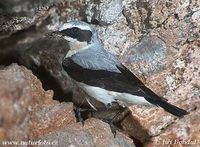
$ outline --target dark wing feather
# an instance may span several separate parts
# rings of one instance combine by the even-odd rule
[[[122,73],[112,72],[104,70],[93,70],[84,68],[77,64],[70,58],[66,58],[65,60],[64,58],[62,65],[64,69],[68,74],[70,77],[79,82],[85,83],[86,84],[92,86],[100,87],[107,90],[112,91],[124,93],[128,93],[139,96],[145,96],[145,94],[137,85],[137,83],[131,83]]]
[[[163,101],[167,101],[167,99],[162,98],[157,95],[150,89],[143,84],[134,74],[123,65],[121,63],[121,66],[117,66],[117,67],[129,81],[134,81],[133,85],[134,84],[138,84],[137,85],[140,89],[146,93],[147,97],[145,97],[146,99],[150,98],[151,103],[155,103],[152,101],[156,101],[158,98],[159,100],[162,99]]]

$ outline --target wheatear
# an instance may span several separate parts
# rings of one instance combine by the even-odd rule
[[[58,34],[69,42],[70,48],[69,52],[66,55],[63,60],[62,65],[64,69],[70,77],[76,81],[77,85],[81,87],[87,94],[106,105],[106,106],[111,104],[114,102],[128,106],[133,104],[148,105],[155,105],[161,107],[168,112],[176,116],[181,117],[187,114],[187,111],[177,107],[167,102],[167,100],[157,95],[151,90],[148,88],[131,72],[112,54],[106,51],[98,39],[97,34],[94,28],[90,25],[84,22],[80,21],[71,21],[64,24],[59,29]],[[94,109],[96,108],[88,101]]]

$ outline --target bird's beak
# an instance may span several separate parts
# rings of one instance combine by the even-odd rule
[[[65,35],[61,32],[59,31],[55,31],[53,32],[52,33],[52,34],[58,36],[59,37],[63,37]]]

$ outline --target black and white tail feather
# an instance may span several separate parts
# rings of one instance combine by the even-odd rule
[[[188,112],[178,107],[167,102],[167,99],[162,98],[157,95],[151,90],[144,85],[133,73],[128,70],[125,66],[121,65],[122,66],[117,68],[131,81],[132,80],[136,81],[136,82],[141,89],[141,90],[144,94],[144,98],[149,102],[154,105],[162,107],[164,110],[178,117],[183,117],[183,116],[188,114]]]

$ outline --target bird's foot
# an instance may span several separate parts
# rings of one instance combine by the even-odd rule
[[[84,120],[86,120],[87,119],[86,114],[88,115],[88,113],[91,113],[92,116],[94,111],[93,109],[86,109],[78,107],[74,107],[75,117],[76,115],[77,122],[81,122],[84,127]]]
[[[77,122],[81,122],[82,124],[83,127],[84,125],[84,120],[81,114],[82,110],[81,112],[81,108],[75,107],[74,110],[77,121]]]
[[[111,132],[113,133],[114,137],[116,137],[117,126],[116,126],[119,121],[123,120],[128,113],[129,115],[129,111],[130,112],[128,108],[124,108],[120,109],[111,119],[104,119],[102,120],[110,125]],[[121,116],[120,116],[123,112],[124,114]],[[116,123],[116,125],[113,124]]]
[[[103,121],[109,124],[111,131],[114,136],[114,139],[116,137],[116,133],[117,129],[113,122],[113,119],[108,120],[104,120],[103,118]]]

